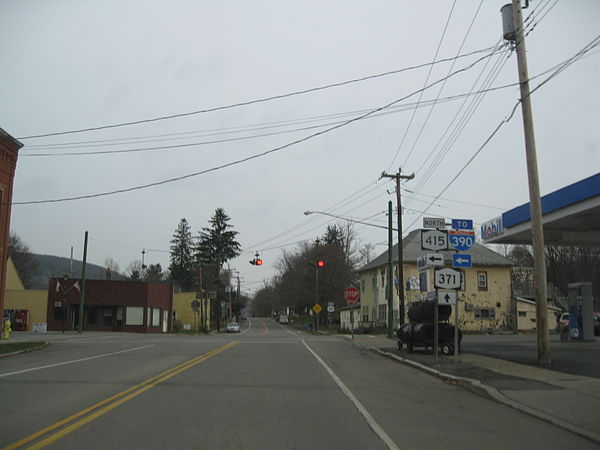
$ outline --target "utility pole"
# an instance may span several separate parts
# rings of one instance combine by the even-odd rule
[[[82,334],[83,328],[84,311],[85,297],[85,284],[86,278],[85,278],[87,254],[88,235],[88,231],[85,231],[84,243],[84,247],[82,267],[81,277],[80,294],[80,299],[78,319],[78,332]]]
[[[504,25],[504,39],[515,41],[516,47],[522,109],[529,190],[533,248],[535,287],[536,291],[536,319],[538,363],[543,364],[551,364],[549,328],[547,309],[547,281],[540,191],[538,170],[528,72],[522,11],[520,0],[512,0],[513,31],[507,34],[507,26],[510,26],[510,20],[505,18]],[[502,8],[503,18],[510,12],[510,5],[506,5]]]
[[[393,246],[393,237],[392,226],[393,220],[392,216],[393,212],[393,205],[391,199],[388,203],[388,278],[387,301],[387,337],[391,339],[393,336],[393,262],[392,250]]]
[[[405,311],[404,279],[403,272],[403,253],[402,230],[402,215],[401,196],[400,183],[402,179],[409,180],[413,179],[415,177],[414,173],[407,176],[401,174],[402,171],[400,167],[397,174],[388,174],[384,172],[382,173],[381,178],[391,178],[395,179],[396,183],[397,212],[398,232],[398,274],[399,310],[399,324],[401,327],[404,323]]]

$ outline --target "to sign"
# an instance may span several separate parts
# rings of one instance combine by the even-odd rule
[[[452,219],[452,228],[455,230],[472,230],[473,228],[473,220],[461,219]]]
[[[423,227],[426,228],[444,229],[445,227],[445,219],[443,218],[423,218]]]
[[[448,234],[448,238],[451,246],[460,251],[465,251],[471,248],[475,242],[475,235],[474,231],[451,230]]]
[[[435,272],[434,287],[442,289],[456,289],[460,288],[461,282],[461,271],[450,268],[436,269]]]
[[[357,303],[360,297],[360,293],[359,289],[354,286],[348,286],[344,291],[344,297],[347,303],[352,305],[353,304]]]
[[[421,230],[421,246],[423,250],[432,250],[436,251],[441,250],[448,250],[448,237],[446,231],[436,230]]]

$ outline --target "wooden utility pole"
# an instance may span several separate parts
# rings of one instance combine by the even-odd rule
[[[547,283],[543,229],[537,158],[534,131],[528,72],[522,11],[520,0],[512,0],[512,8],[514,31],[512,37],[515,42],[519,76],[522,112],[525,138],[525,146],[528,177],[532,231],[535,285],[536,291],[536,319],[538,362],[542,364],[551,364],[549,328],[547,309]]]
[[[382,173],[381,178],[391,178],[395,179],[396,183],[397,212],[398,232],[398,279],[399,287],[398,285],[399,299],[399,324],[401,327],[404,323],[405,311],[404,279],[403,272],[403,253],[402,230],[402,215],[401,196],[400,183],[402,179],[409,180],[413,179],[415,177],[414,173],[408,176],[401,175],[401,169],[400,167],[398,173],[394,174],[388,174],[384,172]]]

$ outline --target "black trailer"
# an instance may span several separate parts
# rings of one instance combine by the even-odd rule
[[[408,315],[410,323],[399,328],[397,332],[398,342],[398,350],[402,350],[404,345],[409,353],[412,353],[415,346],[421,346],[426,350],[434,347],[434,302],[430,301],[422,301],[420,302],[414,302],[408,305]],[[452,311],[451,305],[438,305],[438,346],[444,355],[450,355],[454,353],[454,334],[455,326],[447,322]],[[458,331],[458,349],[460,353],[460,343],[462,339],[462,333],[460,329]]]

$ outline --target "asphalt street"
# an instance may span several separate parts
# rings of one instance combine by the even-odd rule
[[[268,319],[254,318],[242,323],[242,333],[233,335],[153,335],[110,333],[85,333],[81,335],[47,334],[49,346],[41,350],[0,358],[0,446],[7,448],[105,449],[110,448],[279,449],[478,448],[596,448],[591,442],[539,420],[351,344],[343,338],[299,333]]]

